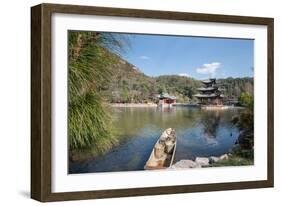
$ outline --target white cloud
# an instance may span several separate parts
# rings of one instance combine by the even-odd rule
[[[147,56],[143,56],[145,55],[141,56],[138,58],[145,60],[149,59],[149,57]]]
[[[190,77],[190,75],[186,73],[181,73],[177,75],[185,77]]]
[[[215,71],[221,67],[221,63],[219,62],[214,62],[212,63],[207,63],[202,65],[202,67],[196,68],[196,72],[200,74],[210,74],[212,76],[217,72]]]

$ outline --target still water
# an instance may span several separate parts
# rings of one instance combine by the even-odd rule
[[[154,145],[164,130],[170,127],[176,129],[177,141],[177,148],[175,156],[175,162],[184,159],[194,159],[198,156],[218,156],[223,154],[229,152],[234,145],[238,137],[239,131],[231,122],[232,117],[240,111],[234,108],[233,109],[218,111],[210,111],[189,107],[175,107],[170,109],[148,108],[116,108],[113,110],[114,122],[114,126],[120,140],[120,144],[107,153],[94,159],[81,162],[69,162],[69,173],[76,173],[106,172],[119,171],[127,171],[142,170],[146,162],[149,157]]]

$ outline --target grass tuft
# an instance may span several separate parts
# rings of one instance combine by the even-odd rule
[[[117,60],[117,56],[111,53],[109,49],[120,51],[123,45],[118,38],[112,35],[94,32],[77,32],[71,31],[68,36],[69,52],[69,62],[68,87],[69,91],[68,108],[68,126],[69,146],[71,153],[78,151],[91,151],[91,153],[96,154],[102,153],[110,149],[117,141],[112,133],[112,122],[109,108],[105,104],[103,98],[100,93],[106,82],[110,81],[112,74],[112,68]]]

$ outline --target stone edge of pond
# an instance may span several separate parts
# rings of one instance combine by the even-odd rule
[[[169,168],[167,169],[181,169],[194,168],[198,168],[207,167],[213,164],[224,160],[228,160],[232,155],[233,154],[227,153],[217,157],[218,156],[202,157],[196,157],[194,161],[189,159],[184,159],[179,161],[174,164]]]

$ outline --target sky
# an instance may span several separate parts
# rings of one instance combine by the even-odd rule
[[[178,36],[151,35],[129,34],[120,34],[122,35],[126,35],[130,42],[130,46],[126,53],[122,53],[123,58],[138,68],[145,74],[150,76],[171,75],[171,74],[192,77],[196,79],[216,78],[239,77],[253,77],[254,57],[253,58],[254,40],[244,39],[211,38],[198,37]]]

